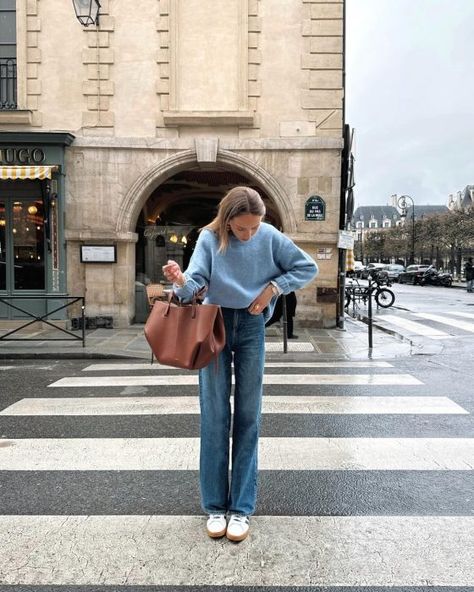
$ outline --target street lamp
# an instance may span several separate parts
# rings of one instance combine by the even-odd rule
[[[90,25],[94,25],[98,26],[99,22],[99,11],[101,6],[99,0],[73,0],[73,4],[76,15],[76,17],[81,24],[86,27]]]
[[[415,254],[415,211],[414,200],[410,196],[406,195],[402,195],[398,200],[398,205],[401,211],[400,216],[403,221],[405,221],[407,214],[407,207],[406,200],[409,199],[412,205],[412,230],[411,245],[410,260],[410,264],[414,264]]]

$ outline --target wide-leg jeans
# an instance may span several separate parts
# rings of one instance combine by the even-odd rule
[[[202,508],[207,513],[232,513],[251,516],[255,510],[257,491],[258,450],[265,351],[265,328],[263,315],[251,315],[247,309],[222,308],[226,331],[226,344],[217,361],[199,371],[199,383],[201,418],[200,478]],[[229,458],[231,423],[231,409],[230,402],[232,378],[232,360],[234,365],[235,380],[234,397],[234,413],[232,429],[232,468],[229,476]]]

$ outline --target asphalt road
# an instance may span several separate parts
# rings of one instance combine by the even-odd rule
[[[432,353],[465,350],[467,355],[474,345],[474,294],[468,293],[464,289],[427,286],[416,286],[394,283],[389,289],[393,291],[395,298],[393,306],[386,308],[373,306],[373,317],[378,326],[394,332],[419,346],[423,347]],[[359,301],[355,307],[351,304],[349,308],[349,314],[368,315],[368,310],[365,304]],[[368,282],[360,280],[360,286],[366,286]]]
[[[3,361],[0,365],[0,592],[29,590],[82,591],[270,591],[403,590],[466,590],[474,586],[474,475],[472,335],[465,331],[436,355],[407,357],[342,367],[337,361],[324,367],[268,367],[261,432],[259,500],[249,539],[239,545],[205,536],[198,487],[198,453],[199,419],[193,374],[130,362],[133,366],[99,366],[93,361]],[[434,290],[397,285],[397,305],[421,306],[416,290]],[[462,293],[451,291],[459,306],[470,306]]]

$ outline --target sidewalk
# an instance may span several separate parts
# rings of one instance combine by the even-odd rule
[[[373,329],[373,350],[369,354],[368,343],[367,326],[346,316],[344,329],[319,329],[295,327],[299,340],[288,340],[288,352],[283,354],[283,340],[281,328],[273,326],[266,329],[266,337],[267,360],[308,361],[331,360],[362,360],[370,358],[390,358],[409,355],[414,352],[411,344],[401,340],[395,335]],[[122,329],[98,329],[86,332],[86,343],[84,348],[81,341],[47,341],[48,338],[63,337],[52,329],[33,329],[35,339],[45,339],[41,341],[28,341],[28,334],[23,331],[13,337],[22,337],[21,341],[0,341],[0,359],[27,359],[96,358],[100,359],[117,358],[134,358],[142,360],[150,360],[150,350],[143,334],[143,325],[135,325]],[[1,336],[7,331],[0,331]]]

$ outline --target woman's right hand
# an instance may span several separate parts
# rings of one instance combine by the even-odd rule
[[[185,277],[178,263],[172,260],[168,260],[167,264],[162,267],[163,273],[168,281],[179,286],[183,286],[186,282]]]

